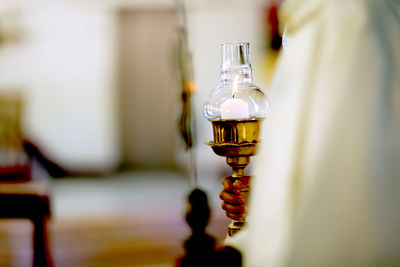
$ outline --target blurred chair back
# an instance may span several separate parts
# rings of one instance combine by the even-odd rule
[[[24,150],[23,145],[23,136],[21,128],[22,100],[20,94],[16,93],[4,93],[0,93],[0,181],[26,181],[31,180],[29,159]]]

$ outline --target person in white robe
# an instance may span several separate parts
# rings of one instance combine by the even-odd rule
[[[246,228],[226,240],[226,244],[236,247],[243,253],[245,266],[275,267],[292,266],[298,267],[363,266],[400,266],[400,0],[286,0],[281,7],[281,18],[285,26],[286,41],[277,64],[271,95],[271,113],[264,123],[261,153],[255,157],[256,165],[255,175],[252,179]]]

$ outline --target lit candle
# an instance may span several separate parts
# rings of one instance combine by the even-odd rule
[[[221,118],[224,119],[248,119],[249,117],[249,111],[248,104],[244,101],[245,100],[232,98],[225,101],[221,106]]]
[[[241,99],[234,98],[236,93],[238,89],[238,81],[237,77],[236,77],[233,83],[232,97],[231,99],[227,99],[224,103],[221,104],[221,119],[247,119],[250,117],[249,114],[249,108],[247,102]]]

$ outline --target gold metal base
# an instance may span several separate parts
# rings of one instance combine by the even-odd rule
[[[257,149],[257,145],[259,141],[259,135],[262,121],[257,119],[249,119],[245,120],[216,120],[212,121],[214,140],[207,143],[206,144],[211,146],[214,152],[218,155],[226,157],[226,162],[232,169],[232,174],[231,179],[233,183],[235,179],[239,179],[245,175],[245,169],[250,161],[250,156],[256,155]],[[240,220],[233,220],[228,229],[228,234],[231,236],[242,229],[245,224],[245,218]],[[245,188],[239,193],[247,198],[249,188]]]
[[[232,221],[228,227],[228,234],[229,236],[233,236],[234,234],[238,232],[243,228],[245,224],[245,220],[241,221],[237,221],[235,220],[233,221]]]

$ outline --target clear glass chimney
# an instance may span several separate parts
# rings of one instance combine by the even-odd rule
[[[210,121],[217,120],[239,120],[256,119],[263,120],[267,115],[269,105],[265,95],[259,87],[253,84],[252,71],[250,60],[249,43],[225,43],[221,45],[222,54],[221,76],[220,85],[211,92],[206,101],[203,112],[204,116]]]

